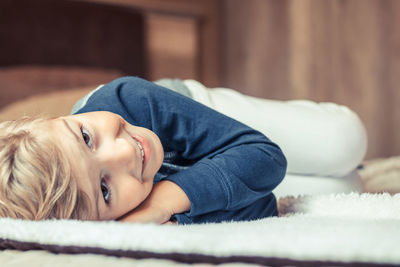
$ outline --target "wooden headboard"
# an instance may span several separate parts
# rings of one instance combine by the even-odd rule
[[[127,75],[136,75],[151,80],[167,77],[192,78],[199,80],[208,85],[218,86],[219,70],[218,41],[218,0],[65,0],[1,0],[0,5],[0,32],[2,39],[0,54],[0,107],[12,101],[38,93],[107,82],[116,76]]]
[[[0,5],[0,32],[1,38],[0,61],[0,107],[21,98],[46,92],[100,84],[122,75],[135,75],[146,77],[146,69],[144,47],[144,24],[142,14],[134,9],[95,3],[60,0],[55,1],[49,0],[32,1],[28,0],[1,0]]]

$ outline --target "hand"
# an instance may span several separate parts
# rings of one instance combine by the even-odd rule
[[[168,221],[164,223],[162,224],[164,225],[178,225],[178,222],[176,221]]]
[[[125,222],[152,223],[167,224],[169,221],[172,215],[185,212],[190,210],[190,202],[184,191],[176,184],[168,180],[164,180],[155,184],[149,196],[136,208],[118,219],[119,220]]]
[[[133,210],[119,218],[118,220],[123,222],[144,223],[153,223],[162,224],[167,223],[172,215],[166,210],[164,210],[164,207],[160,206],[155,203],[152,203],[152,201],[146,199],[143,203]]]

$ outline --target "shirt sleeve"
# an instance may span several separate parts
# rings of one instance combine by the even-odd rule
[[[171,175],[166,178],[180,186],[189,198],[192,208],[183,216],[192,217],[220,211],[235,211],[245,208],[259,200],[266,198],[284,177],[286,169],[286,160],[280,148],[261,133],[241,123],[184,96],[150,82],[134,77],[124,77],[116,80],[104,86],[92,94],[84,106],[76,113],[104,110],[119,114],[131,124],[148,128],[157,134],[161,141],[165,151],[176,151],[185,161],[193,163],[191,167]],[[272,200],[276,202],[274,198],[267,198]]]

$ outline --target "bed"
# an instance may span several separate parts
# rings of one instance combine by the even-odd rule
[[[356,171],[347,177],[340,178],[287,176],[284,181],[274,192],[279,199],[280,216],[249,222],[229,222],[218,224],[191,225],[185,226],[142,224],[124,224],[117,222],[49,221],[35,222],[0,218],[0,258],[1,266],[108,266],[112,265],[125,266],[180,266],[190,264],[198,266],[284,266],[387,266],[400,265],[400,255],[397,248],[400,241],[400,194],[362,194],[362,180]],[[75,101],[101,83],[101,79],[94,79],[93,84],[87,83],[68,88],[31,95],[4,105],[0,110],[0,121],[17,118],[23,115],[42,115],[57,116],[67,114]],[[109,78],[105,73],[102,78]]]

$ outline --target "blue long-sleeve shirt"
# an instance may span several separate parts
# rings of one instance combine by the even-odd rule
[[[279,184],[285,175],[286,167],[286,160],[280,148],[261,133],[237,121],[173,91],[136,77],[125,77],[113,81],[96,90],[87,97],[84,104],[76,113],[81,113],[95,111],[109,111],[120,115],[131,124],[147,128],[153,131],[160,139],[165,152],[164,161],[154,180],[155,184],[164,179],[172,181],[183,189],[190,201],[191,209],[187,213],[173,215],[180,224],[210,222],[249,220],[277,215],[276,200],[271,191]]]

